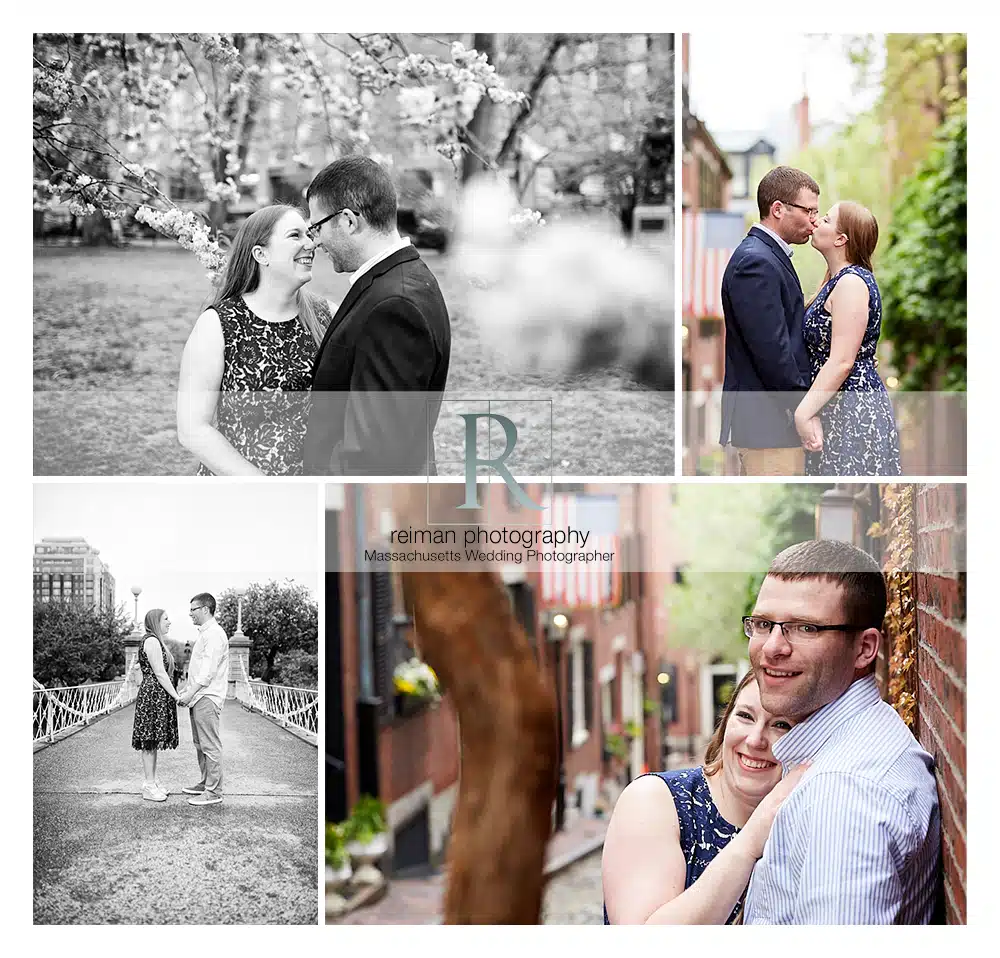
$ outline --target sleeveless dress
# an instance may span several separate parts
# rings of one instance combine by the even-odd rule
[[[873,274],[863,267],[848,264],[827,282],[806,311],[804,321],[804,339],[814,380],[830,355],[832,318],[824,306],[837,283],[848,272],[858,276],[868,285],[869,309],[867,326],[853,368],[835,396],[820,411],[824,434],[824,447],[819,453],[806,452],[805,475],[826,476],[901,476],[899,441],[889,394],[877,371],[876,350],[880,334],[882,309],[880,293]]]
[[[244,458],[268,475],[300,475],[302,471],[303,443],[307,426],[313,362],[318,348],[311,334],[295,319],[275,323],[265,321],[252,312],[240,295],[213,306],[219,316],[224,338],[224,366],[216,415],[216,428]],[[331,317],[325,300],[316,304],[321,322],[328,326]],[[200,464],[198,475],[213,475],[206,465]]]
[[[147,634],[139,648],[138,656],[142,679],[136,698],[132,739],[132,749],[147,751],[178,748],[178,736],[177,705],[160,684],[145,653],[144,646]],[[163,643],[159,642],[165,670],[167,667],[167,656]]]
[[[718,854],[740,830],[724,819],[713,801],[702,767],[650,773],[662,779],[669,788],[678,817],[681,849],[686,862],[685,889],[690,887]],[[725,923],[732,924],[739,915],[743,900],[743,894]],[[603,923],[610,924],[605,906]]]

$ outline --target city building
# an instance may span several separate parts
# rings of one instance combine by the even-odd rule
[[[580,816],[608,815],[625,784],[645,771],[688,762],[703,749],[716,717],[702,707],[707,666],[700,652],[669,648],[668,587],[679,576],[680,560],[670,530],[674,491],[669,485],[558,484],[547,501],[545,486],[529,484],[524,489],[534,501],[545,501],[556,527],[586,528],[593,534],[586,547],[615,553],[612,560],[587,564],[511,563],[498,568],[513,611],[558,701],[559,783],[553,815],[556,829]],[[412,875],[431,870],[443,860],[458,788],[459,742],[457,719],[447,694],[434,706],[396,694],[392,677],[397,666],[414,655],[420,644],[404,607],[397,572],[362,562],[364,551],[384,544],[396,523],[391,485],[329,487],[326,520],[327,552],[326,608],[327,688],[326,820],[342,821],[362,794],[378,795],[385,804],[391,833],[389,875]],[[541,513],[522,507],[502,482],[479,489],[491,526],[541,528],[547,521]]]
[[[44,537],[34,546],[33,569],[33,592],[35,601],[50,602],[72,602],[85,604],[100,612],[115,610],[115,581],[109,567],[100,557],[99,550],[93,547],[82,537]]]

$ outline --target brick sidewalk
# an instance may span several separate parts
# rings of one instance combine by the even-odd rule
[[[368,907],[362,907],[340,918],[338,923],[363,925],[374,924],[440,924],[446,876],[441,873],[428,878],[392,880],[386,894],[376,903]],[[551,876],[586,855],[602,846],[607,827],[607,819],[580,819],[553,837],[549,843],[546,859],[546,873]]]

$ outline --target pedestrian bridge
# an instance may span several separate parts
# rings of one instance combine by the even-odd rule
[[[200,778],[186,708],[179,709],[179,748],[159,752],[157,777],[170,796],[160,804],[141,799],[142,769],[140,754],[131,748],[135,687],[127,681],[63,689],[34,688],[34,922],[106,924],[316,923],[318,914],[318,757],[316,743],[318,692],[249,682],[243,676],[221,714],[225,802],[207,807],[190,807],[180,789]]]

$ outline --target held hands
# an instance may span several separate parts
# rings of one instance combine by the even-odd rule
[[[820,452],[823,447],[823,430],[821,421],[818,416],[813,416],[807,419],[801,416],[797,410],[794,419],[794,424],[804,449],[810,452]]]
[[[747,836],[748,845],[756,859],[760,858],[778,810],[809,768],[810,762],[799,764],[790,772],[767,794],[754,811],[741,831],[741,835]]]

